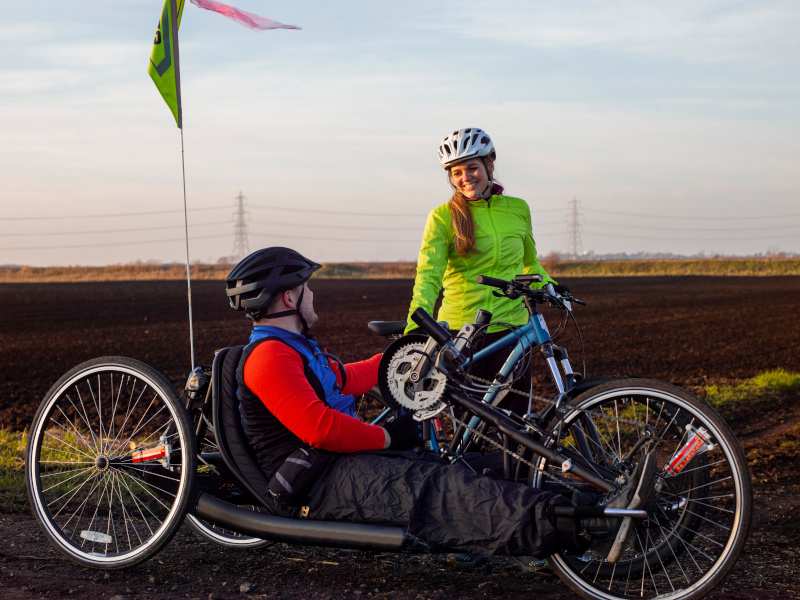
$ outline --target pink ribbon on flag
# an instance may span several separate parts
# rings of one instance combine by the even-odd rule
[[[234,7],[210,0],[189,0],[195,5],[203,9],[219,13],[251,29],[259,31],[270,29],[292,29],[299,30],[302,28],[292,25],[283,24],[278,22]]]

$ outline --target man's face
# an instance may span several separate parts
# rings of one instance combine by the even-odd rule
[[[318,320],[318,317],[314,310],[313,301],[314,295],[308,286],[307,282],[303,284],[304,290],[302,303],[300,307],[300,313],[306,321],[309,328],[315,324]]]

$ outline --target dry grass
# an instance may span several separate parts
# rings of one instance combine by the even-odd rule
[[[552,277],[611,276],[662,276],[677,275],[756,276],[800,275],[800,259],[782,258],[745,258],[600,261],[560,261],[551,254],[542,258],[542,262]],[[166,264],[138,263],[134,264],[97,267],[72,266],[68,267],[0,267],[0,283],[172,280],[185,280],[187,267],[183,264]],[[410,262],[358,262],[354,263],[328,263],[316,276],[326,278],[380,278],[413,279],[415,275],[415,264]],[[206,264],[194,263],[191,268],[191,277],[195,280],[223,280],[233,266],[229,264]]]
[[[722,276],[767,276],[800,275],[800,258],[729,258],[683,259],[630,260],[608,261],[560,261],[548,256],[541,261],[554,278],[562,277],[599,276],[663,276],[686,275]]]

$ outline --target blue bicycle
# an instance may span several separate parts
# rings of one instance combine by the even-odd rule
[[[529,286],[539,278],[530,274],[508,281],[479,276],[478,282],[496,288],[496,295],[523,302],[531,316],[527,323],[484,348],[473,350],[491,315],[481,315],[454,335],[420,308],[411,318],[428,336],[412,334],[395,340],[384,353],[379,380],[383,399],[392,409],[412,412],[424,425],[429,447],[453,461],[469,461],[467,450],[503,452],[503,478],[565,493],[593,488],[608,491],[627,479],[644,453],[655,454],[658,466],[655,498],[648,503],[646,517],[628,517],[625,526],[635,530],[635,543],[604,555],[592,550],[577,556],[566,551],[548,558],[551,568],[573,589],[586,598],[609,599],[630,596],[656,598],[700,598],[724,578],[738,559],[748,535],[752,510],[752,485],[744,454],[731,430],[718,414],[692,394],[666,383],[644,379],[604,378],[584,379],[572,369],[566,350],[556,344],[538,307],[546,304],[561,310],[559,333],[572,313],[571,302],[583,303],[567,293],[559,295],[551,285],[537,291]],[[540,396],[521,392],[512,386],[538,351],[555,386],[552,395]],[[469,366],[501,351],[509,356],[492,381],[472,377]],[[540,408],[521,416],[497,407],[505,393],[524,393]],[[391,327],[386,324],[371,328],[385,334]]]

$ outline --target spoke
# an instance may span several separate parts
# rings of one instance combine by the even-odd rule
[[[655,544],[654,547],[654,553],[657,558],[659,563],[661,567],[661,570],[664,574],[671,589],[674,593],[675,590],[670,577],[662,560],[659,552],[655,551]],[[638,532],[636,532],[636,537],[639,543],[642,548],[648,547],[643,543],[641,538]],[[655,581],[651,571],[651,579],[655,588]],[[647,538],[652,541],[649,532],[647,532]]]
[[[681,572],[684,578],[689,585],[691,582],[682,565],[679,558],[671,544],[667,541],[665,536],[665,543],[669,548],[674,560]],[[656,518],[659,529],[664,533],[664,528]],[[652,540],[648,530],[648,539]],[[655,544],[653,541],[653,545],[655,548]],[[681,543],[684,541],[680,539]]]
[[[67,464],[71,466],[76,465],[95,465],[94,461],[90,462],[76,462],[72,461],[68,462],[62,461],[37,461],[41,464],[58,464],[62,465]],[[40,473],[39,478],[42,479],[49,477],[52,477],[76,471],[83,470],[80,468],[74,468],[76,469],[59,470],[61,471],[46,473]]]
[[[708,518],[701,514],[694,512],[690,510],[686,509],[686,512],[699,518],[709,523],[726,531],[731,531],[731,528],[725,526],[715,521]]]
[[[622,448],[622,444],[620,434],[619,414],[618,403],[615,398],[614,405],[614,412],[616,420],[615,423],[616,433],[618,448],[618,452],[617,456],[621,459],[623,455]]]
[[[119,553],[119,548],[117,540],[116,529],[113,517],[113,503],[114,481],[113,473],[110,479],[110,486],[108,498],[109,505],[108,518],[106,533],[114,542],[115,550],[118,555]],[[108,543],[106,543],[106,555],[108,552]]]
[[[98,449],[101,453],[103,450],[103,439],[105,432],[102,421],[102,411],[100,406],[95,396],[94,391],[91,384],[91,381],[88,377],[85,381],[89,390],[96,410],[98,414],[98,422],[100,437],[100,445]],[[100,375],[98,372],[98,389],[100,384]],[[99,394],[99,388],[98,391]]]
[[[140,431],[163,411],[167,408],[166,404],[161,406],[145,423],[139,422],[134,430],[123,443],[123,445],[131,441],[137,434]],[[142,419],[147,415],[158,396],[156,395],[153,399],[142,417]],[[155,431],[157,432],[168,426],[172,419],[170,418]],[[150,439],[155,432],[151,432],[146,439]]]
[[[120,485],[124,486],[140,515],[142,521],[149,531],[152,537],[154,534],[147,519],[143,513],[141,507],[144,506],[153,516],[158,521],[158,517],[152,513],[144,503],[140,503],[137,497],[130,488],[122,477],[118,476]],[[134,526],[134,530],[141,544],[142,540]]]
[[[56,482],[49,487],[41,490],[42,494],[44,494],[54,488],[64,484],[73,479],[93,470],[92,467],[81,469],[71,470],[68,472],[78,471],[72,476],[62,480]],[[67,491],[64,495],[66,495]]]
[[[131,404],[135,390],[136,383],[136,379],[133,377],[133,384],[130,385],[130,394],[128,400],[128,409],[126,413],[125,419],[120,427],[119,432],[114,442],[119,443],[118,439],[124,430],[131,416],[136,409],[148,386],[144,386],[132,406]],[[131,438],[131,436],[122,443],[124,446]]]
[[[700,502],[696,499],[693,498],[689,500],[690,503],[705,507],[722,512],[732,514],[736,511],[717,506],[713,504],[702,502]],[[733,495],[730,496],[733,497]]]
[[[683,524],[679,525],[687,531],[705,540],[710,543],[716,544],[717,546],[724,547],[724,544],[719,542],[718,541],[707,536],[702,533]],[[682,540],[684,543],[688,543],[676,532],[676,525],[671,524],[670,533],[672,536]],[[713,561],[714,559],[705,554],[698,548],[692,545],[696,550],[708,558]],[[664,515],[670,523],[672,522],[667,515]]]
[[[172,421],[171,417],[143,439],[134,444],[139,449],[153,447],[161,443],[161,437],[159,433],[168,428]],[[135,433],[118,447],[117,452],[110,458],[119,458],[119,457],[130,453],[130,447],[126,448],[126,444],[132,443],[132,438]],[[177,435],[177,432],[171,436],[170,435],[169,441],[173,440]],[[155,414],[148,422],[155,418],[159,414]]]
[[[69,417],[65,414],[60,405],[56,407],[63,416],[66,421],[71,427],[74,432],[87,447],[92,447],[92,445],[83,435],[72,422]],[[68,430],[64,427],[50,415],[50,420],[58,426],[62,428],[67,434]]]
[[[171,493],[126,472],[120,472],[121,475],[124,475],[139,484],[140,487],[164,508],[168,511],[172,509],[162,502],[149,488],[152,488],[157,490],[168,496],[175,498],[176,494]]]
[[[53,452],[77,456],[83,458],[90,458],[91,460],[86,462],[80,461],[62,460],[64,461],[45,461],[39,460],[38,463],[77,464],[95,464],[94,458],[83,453],[75,452],[70,452],[57,448],[42,445],[41,448],[44,450],[48,450]],[[60,438],[52,436],[50,436],[57,440]]]
[[[724,478],[713,481],[710,481],[701,485],[691,488],[687,490],[682,490],[681,493],[687,495],[693,491],[708,487],[732,479],[732,475]]]
[[[77,455],[83,456],[87,458],[93,458],[92,456],[84,452],[60,438],[52,434],[48,431],[45,431],[44,434],[61,443],[66,445],[76,451]],[[58,452],[58,450],[54,448],[51,450]]]
[[[114,490],[119,499],[120,509],[122,513],[122,517],[128,546],[128,550],[132,550],[133,548],[130,537],[130,533],[128,523],[131,520],[126,509],[124,499],[121,492],[121,487],[119,484],[117,473],[111,473],[112,481],[112,490]],[[117,553],[120,553],[117,542]]]
[[[91,518],[87,527],[90,531],[94,531],[94,523],[101,505],[102,505],[104,497],[108,487],[108,479],[104,478],[105,483],[96,507],[94,513]],[[80,544],[82,548],[87,540],[87,539],[83,537],[84,541]]]
[[[688,469],[685,468],[680,471],[680,473],[674,474],[670,474],[665,471],[662,472],[662,476],[663,476],[665,480],[674,478],[695,471],[709,468],[720,464],[727,463],[727,458],[723,458],[715,462],[702,465]],[[670,462],[671,461],[666,461],[665,466]],[[698,456],[702,453],[698,453],[697,457]]]
[[[91,424],[91,420],[89,417],[86,406],[77,383],[77,381],[73,387],[77,396],[80,405],[82,409],[82,413],[75,405],[69,395],[65,393],[65,396],[70,403],[81,415],[89,430],[94,441],[94,448],[96,452],[100,453],[101,442],[100,437],[95,432]]]
[[[159,478],[177,482],[180,480],[173,477],[171,477],[162,473],[154,472],[150,470],[145,466],[140,466],[133,463],[115,466],[115,469],[122,474],[126,474],[130,471],[146,474],[155,477],[159,477]]]

